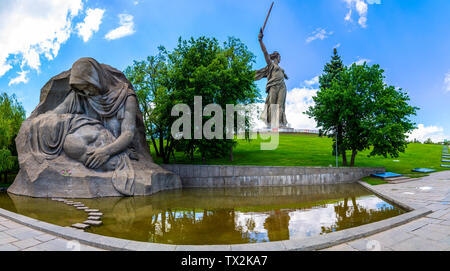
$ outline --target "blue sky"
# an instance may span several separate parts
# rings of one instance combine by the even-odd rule
[[[335,46],[346,64],[366,60],[370,64],[380,64],[385,71],[387,83],[405,89],[410,96],[412,104],[421,108],[413,119],[420,126],[412,135],[422,141],[428,137],[435,139],[450,138],[450,52],[450,0],[277,0],[265,31],[264,40],[269,51],[278,50],[282,56],[281,64],[290,78],[287,82],[288,90],[287,120],[296,128],[314,128],[314,122],[301,114],[312,102],[311,98],[317,89],[314,78],[321,73],[324,65],[330,58],[332,51]],[[1,0],[0,13],[0,92],[15,93],[29,114],[38,103],[41,87],[53,76],[71,67],[72,63],[80,57],[89,56],[123,70],[135,60],[140,60],[155,53],[160,44],[171,50],[180,36],[184,38],[203,36],[215,37],[222,42],[229,36],[240,38],[257,57],[254,69],[264,67],[264,59],[259,47],[257,36],[272,1],[268,0],[131,0],[127,1],[121,0],[63,0],[59,1],[35,0]],[[260,81],[258,85],[263,92],[265,81]]]

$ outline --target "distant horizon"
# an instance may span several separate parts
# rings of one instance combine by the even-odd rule
[[[413,131],[409,140],[417,139],[422,142],[430,137],[435,143],[450,138],[450,123],[446,118],[450,113],[450,53],[450,29],[448,19],[450,1],[444,0],[425,1],[415,0],[386,1],[382,0],[322,0],[312,1],[276,0],[266,27],[264,40],[270,52],[277,50],[282,55],[281,64],[290,79],[286,82],[288,90],[286,109],[287,120],[294,129],[317,129],[315,122],[302,113],[313,104],[312,98],[318,90],[318,78],[325,64],[330,61],[333,48],[337,49],[345,64],[359,63],[378,64],[385,70],[386,83],[404,89],[411,98],[411,105],[421,108],[413,119],[418,128]],[[29,116],[39,102],[40,90],[50,78],[70,68],[73,62],[81,57],[89,56],[123,71],[136,60],[144,60],[147,56],[156,54],[158,46],[162,45],[171,51],[176,45],[179,37],[185,39],[202,36],[215,37],[222,43],[230,36],[240,38],[256,56],[255,70],[265,66],[265,62],[257,40],[258,31],[263,24],[272,0],[253,0],[249,1],[225,0],[212,1],[200,0],[195,2],[178,0],[154,0],[116,1],[94,0],[40,1],[38,6],[34,0],[9,0],[0,7],[0,25],[8,27],[0,27],[0,91],[16,95]],[[265,80],[256,82],[261,94],[265,99]]]

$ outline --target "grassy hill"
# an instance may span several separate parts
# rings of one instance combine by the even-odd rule
[[[332,154],[332,139],[325,137],[319,137],[315,135],[289,134],[280,134],[279,146],[276,150],[270,151],[264,151],[260,150],[261,139],[256,139],[249,142],[240,139],[233,153],[234,159],[232,163],[228,157],[222,158],[207,159],[205,164],[218,165],[248,165],[271,166],[318,166],[327,167],[330,165],[335,166],[335,158]],[[355,166],[360,167],[385,167],[387,171],[390,171],[403,174],[412,173],[410,169],[417,168],[430,168],[440,171],[445,169],[440,167],[441,159],[442,145],[436,145],[413,143],[408,145],[406,152],[401,154],[399,158],[368,157],[369,151],[365,151],[358,154],[355,162]],[[193,162],[181,153],[175,153],[176,162],[182,164],[202,164],[200,156],[196,155]],[[342,160],[340,157],[338,165],[342,166]],[[156,159],[157,164],[162,162],[161,159]],[[152,154],[155,159],[154,150],[152,147]],[[350,152],[348,156],[350,160]]]

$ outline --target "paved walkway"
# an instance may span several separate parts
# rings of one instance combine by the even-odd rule
[[[100,250],[100,249],[84,245],[81,245],[77,242],[64,239],[27,227],[0,216],[0,251],[17,251],[21,250],[28,251],[87,251]]]
[[[445,172],[434,173],[419,180],[403,183],[372,186],[375,190],[413,206],[426,207],[434,212],[425,217],[395,228],[361,239],[353,241],[329,248],[324,250],[333,251],[333,250],[346,251],[382,250],[387,251],[450,251],[450,171],[443,171]]]

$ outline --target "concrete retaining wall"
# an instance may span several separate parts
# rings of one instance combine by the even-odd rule
[[[301,185],[312,185],[333,184],[355,182],[359,180],[363,177],[368,176],[373,173],[381,173],[385,172],[385,168],[337,168],[315,167],[277,167],[255,166],[226,166],[204,165],[185,165],[172,164],[161,166],[165,169],[171,171],[180,176],[182,181],[182,187],[225,187],[260,186],[278,186]]]

